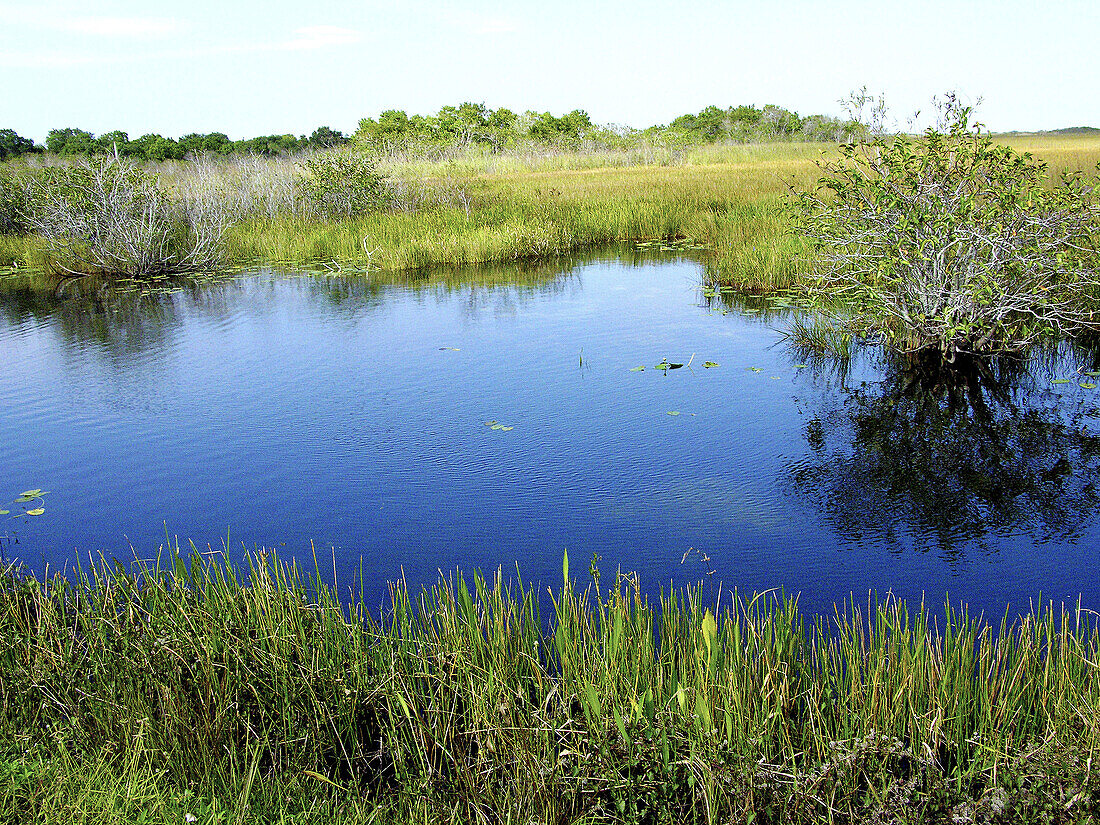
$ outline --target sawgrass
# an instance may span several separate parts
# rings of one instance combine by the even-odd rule
[[[751,818],[773,822],[863,821],[876,815],[902,821],[949,821],[953,814],[1009,808],[1024,820],[1051,815],[1070,822],[1100,815],[1100,777],[1093,765],[1100,750],[1100,640],[1095,613],[1047,604],[993,623],[955,607],[937,611],[888,599],[844,604],[831,617],[806,617],[793,599],[776,594],[713,593],[701,585],[648,600],[634,576],[583,589],[568,576],[545,596],[515,577],[454,574],[419,594],[395,583],[387,612],[374,615],[314,574],[261,553],[244,567],[223,567],[200,556],[121,568],[103,564],[69,578],[28,579],[8,570],[0,588],[0,774],[0,813],[31,804],[37,812],[78,811],[53,821],[93,821],[101,809],[120,821],[137,805],[175,817],[188,806],[211,821],[360,821],[549,822],[712,822]]]

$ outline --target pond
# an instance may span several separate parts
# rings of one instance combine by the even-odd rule
[[[342,588],[363,581],[369,602],[381,603],[387,581],[402,577],[416,588],[455,568],[520,571],[525,579],[559,583],[566,548],[572,574],[585,582],[594,553],[607,583],[617,569],[639,572],[645,590],[698,581],[749,591],[782,588],[813,613],[872,590],[941,606],[945,597],[997,615],[1039,597],[1099,608],[1100,402],[1091,354],[1066,347],[1015,366],[992,365],[953,384],[866,347],[847,362],[808,358],[785,343],[781,333],[798,304],[703,294],[699,262],[628,250],[571,261],[403,277],[319,275],[258,269],[219,282],[137,289],[72,282],[47,291],[24,278],[0,283],[0,344],[8,366],[0,375],[0,498],[8,502],[30,487],[45,490],[39,516],[18,516],[33,504],[7,504],[0,531],[3,552],[39,573],[92,557],[148,558],[177,541],[237,557],[261,547],[334,571]]]

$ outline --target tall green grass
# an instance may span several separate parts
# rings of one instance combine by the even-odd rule
[[[368,612],[360,600],[341,599],[323,577],[261,553],[242,567],[224,567],[197,555],[168,564],[98,565],[72,576],[34,579],[6,570],[0,590],[0,772],[22,780],[0,789],[0,812],[26,804],[45,777],[80,802],[80,811],[144,794],[168,814],[189,805],[215,821],[302,821],[322,813],[336,821],[574,822],[767,822],[950,821],[951,815],[992,816],[997,811],[1076,822],[1100,815],[1100,779],[1094,766],[1100,745],[1100,638],[1094,613],[1045,603],[995,624],[950,606],[941,613],[888,598],[839,606],[832,617],[805,617],[794,599],[773,593],[746,595],[691,587],[649,600],[632,575],[584,588],[569,578],[546,594],[514,577],[453,574],[418,594],[397,582],[385,613]],[[38,794],[42,811],[57,797]]]

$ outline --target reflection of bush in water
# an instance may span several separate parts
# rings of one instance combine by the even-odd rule
[[[935,355],[887,359],[884,381],[850,389],[841,409],[824,413],[809,423],[806,435],[816,457],[790,468],[791,484],[821,505],[831,523],[846,539],[940,549],[947,557],[956,557],[968,542],[988,546],[989,536],[1028,533],[1040,542],[1075,539],[1100,500],[1100,435],[1084,420],[1090,411],[1082,405],[1035,386],[1022,360],[943,362]]]

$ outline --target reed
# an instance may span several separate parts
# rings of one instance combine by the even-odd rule
[[[1100,816],[1100,778],[1093,766],[1100,744],[1100,635],[1093,612],[1047,603],[994,623],[950,605],[941,613],[888,598],[841,604],[830,617],[803,615],[792,597],[690,587],[649,600],[634,575],[582,587],[568,576],[545,596],[518,576],[455,573],[417,594],[395,582],[386,612],[373,614],[358,600],[341,599],[322,575],[260,552],[241,566],[216,564],[197,554],[123,567],[101,563],[68,577],[31,578],[8,569],[0,587],[0,770],[14,779],[0,785],[0,813],[27,802],[48,779],[57,794],[36,793],[41,812],[64,796],[83,799],[80,811],[143,797],[166,818],[205,810],[206,821],[299,821],[322,813],[336,821],[575,822],[710,822],[752,818],[769,822],[950,821],[953,815],[988,816],[1009,809],[1023,821],[1051,815],[1070,822]]]

